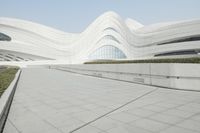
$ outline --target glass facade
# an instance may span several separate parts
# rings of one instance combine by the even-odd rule
[[[120,41],[115,38],[115,37],[111,35],[108,35],[104,36],[101,40],[105,39],[106,40],[112,40],[120,44]]]
[[[200,41],[200,36],[193,36],[189,37],[186,37],[178,39],[175,39],[175,40],[162,43],[161,43],[157,45],[162,45],[174,43],[188,42],[193,41]]]
[[[4,34],[0,32],[0,41],[11,41],[11,37],[9,37],[9,36]]]
[[[169,56],[182,55],[196,55],[200,53],[200,50],[195,49],[193,50],[188,50],[178,51],[174,51],[165,53],[161,53],[153,56],[156,56],[154,57],[163,56]]]
[[[104,29],[104,31],[109,30],[114,31],[118,33],[119,33],[117,30],[111,27],[107,27],[109,28]]]
[[[122,43],[113,36],[111,35],[106,35],[104,36],[98,41],[96,42],[98,43],[105,40],[108,41],[106,40],[111,40],[119,44],[120,44]]]
[[[114,46],[110,45],[106,45],[104,46],[103,46],[98,49],[91,54],[89,55],[89,59],[122,59],[126,58],[126,55],[122,52],[123,51]]]

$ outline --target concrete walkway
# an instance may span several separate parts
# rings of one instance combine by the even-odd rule
[[[196,133],[200,132],[200,93],[196,92],[190,92],[164,89],[129,83],[112,80],[80,75],[51,69],[35,68],[26,68],[28,69],[23,69],[15,95],[5,127],[4,133],[66,133],[70,132],[79,133],[150,133],[158,133]]]

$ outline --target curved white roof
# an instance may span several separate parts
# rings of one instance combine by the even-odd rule
[[[200,49],[198,37],[200,34],[200,20],[194,20],[162,23],[145,26],[134,20],[129,18],[124,20],[117,14],[113,12],[106,12],[98,18],[86,28],[86,30],[81,33],[77,34],[72,33],[68,33],[61,31],[39,24],[33,22],[10,18],[0,18],[0,32],[11,37],[11,41],[0,41],[0,60],[5,61],[5,57],[7,60],[15,60],[19,56],[24,59],[37,60],[65,60],[69,63],[79,63],[89,58],[96,51],[98,51],[98,54],[114,54],[113,51],[123,52],[127,59],[152,58],[156,55],[172,51],[182,51],[189,50]],[[13,54],[13,57],[10,59],[7,58],[8,54]],[[184,38],[191,38],[193,39],[184,40]]]

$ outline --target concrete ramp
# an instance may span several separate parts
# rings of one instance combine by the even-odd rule
[[[66,133],[70,132],[79,133],[141,133],[150,133],[154,132],[165,133],[175,133],[182,132],[195,133],[200,132],[200,93],[187,91],[171,90],[149,86],[101,78],[77,74],[52,69],[36,68],[38,69],[28,68],[22,70],[21,76],[18,84],[9,115],[5,126],[4,133]]]

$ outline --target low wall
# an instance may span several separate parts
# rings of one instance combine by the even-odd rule
[[[108,78],[118,80],[142,84],[156,86],[170,88],[187,90],[196,91],[200,91],[200,65],[196,64],[178,64],[160,63],[158,64],[154,63],[150,64],[151,63],[146,63],[142,64],[98,64],[78,65],[74,65],[56,66],[52,66],[52,68],[67,71],[99,77],[104,78]]]
[[[3,131],[4,126],[7,118],[7,116],[9,112],[10,107],[12,102],[12,98],[13,99],[17,84],[20,76],[21,70],[18,70],[18,71],[15,76],[15,77],[7,89],[5,90],[0,99],[0,133],[4,132]]]

